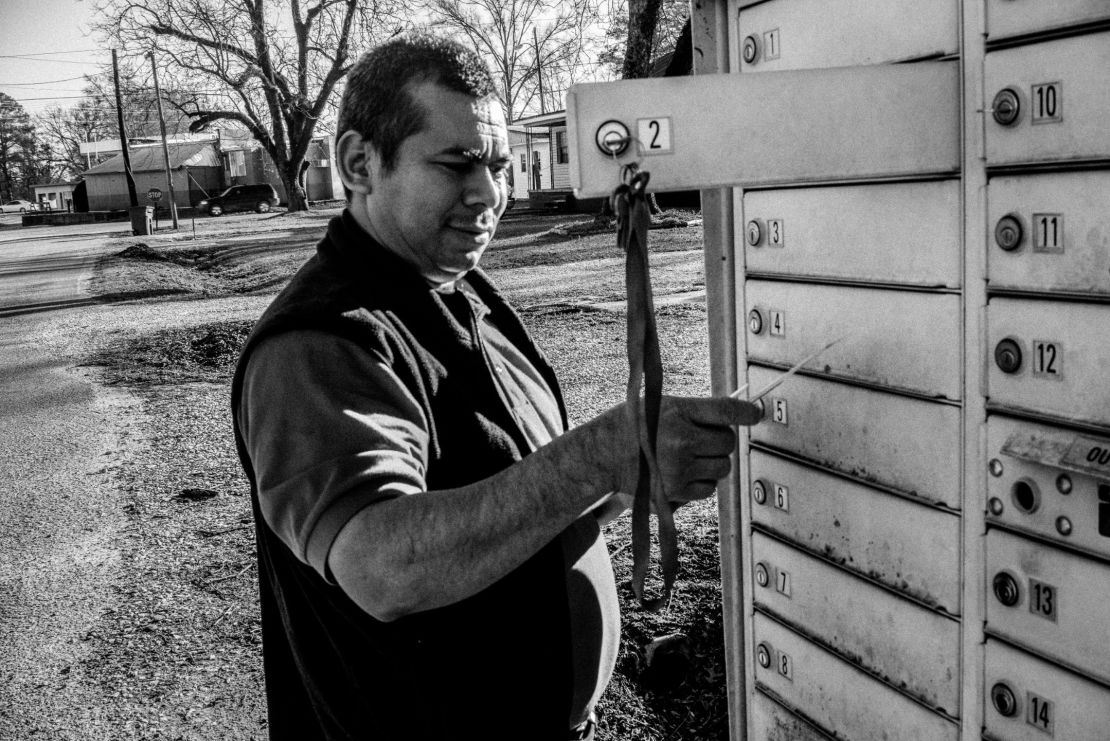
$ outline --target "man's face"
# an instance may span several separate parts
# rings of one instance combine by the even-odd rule
[[[384,173],[376,158],[370,193],[364,196],[372,235],[416,266],[425,278],[436,285],[453,281],[476,266],[491,240],[507,202],[507,172],[511,162],[505,117],[495,98],[477,99],[430,82],[410,87],[410,93],[424,110],[426,121],[424,129],[402,141],[393,170]]]

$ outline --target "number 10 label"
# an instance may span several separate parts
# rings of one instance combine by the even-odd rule
[[[637,119],[637,135],[639,140],[640,152],[645,155],[666,154],[672,153],[673,149],[671,134],[671,119],[667,118]]]

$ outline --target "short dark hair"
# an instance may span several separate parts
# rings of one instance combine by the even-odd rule
[[[425,112],[409,92],[410,85],[426,82],[434,82],[454,91],[482,98],[496,95],[497,88],[487,66],[476,52],[454,41],[423,33],[397,36],[362,55],[349,72],[339,108],[336,135],[336,141],[348,130],[355,130],[376,148],[387,171],[394,167],[401,142],[422,130],[425,125]]]

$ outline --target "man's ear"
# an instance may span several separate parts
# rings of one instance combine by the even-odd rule
[[[346,188],[355,193],[367,194],[371,193],[374,170],[377,166],[377,159],[373,154],[373,147],[355,130],[349,130],[340,136],[336,149],[337,167],[340,178]]]

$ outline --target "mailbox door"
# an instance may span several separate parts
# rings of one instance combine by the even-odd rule
[[[991,291],[1003,290],[1070,294],[1098,299],[1110,296],[1110,211],[1105,206],[1110,187],[1110,171],[996,176],[990,180],[988,194],[988,228],[992,231],[988,243],[988,281]]]
[[[960,519],[948,511],[920,504],[756,449],[750,456],[751,517],[756,526],[831,561],[949,614],[959,614],[960,594]]]
[[[1110,386],[1106,382],[1106,369],[1110,367],[1110,309],[1104,305],[997,298],[991,300],[988,307],[988,394],[992,407],[1094,425],[1110,426]]]
[[[756,683],[794,707],[801,709],[817,724],[838,738],[849,738],[855,741],[877,741],[890,739],[895,728],[899,741],[953,741],[958,738],[958,727],[954,722],[930,711],[918,703],[761,613],[756,613],[753,620],[755,672]],[[762,662],[762,655],[769,659],[765,667]]]
[[[992,737],[1009,741],[1044,741],[1047,737],[1064,741],[1080,741],[1106,738],[1110,722],[1110,688],[1089,681],[1074,673],[1044,661],[997,640],[986,641],[985,664],[986,730]],[[1016,702],[1009,705],[1010,698]]]
[[[959,214],[960,192],[958,180],[748,191],[743,195],[743,218],[736,220],[736,245],[746,245],[747,274],[820,278],[838,281],[955,288],[960,285],[960,259],[961,243]]]
[[[993,528],[987,534],[987,628],[989,632],[1083,671],[1105,682],[1110,681],[1110,627],[1105,618],[1107,607],[1110,603],[1110,567],[1099,561],[1058,549],[1047,548],[1041,543]]]
[[[774,71],[841,66],[856,66],[955,54],[958,48],[958,3],[953,0],[918,2],[911,0],[887,0],[879,4],[866,0],[774,0],[757,5],[741,8],[731,16],[737,19],[737,58],[741,72]]]
[[[1036,0],[986,0],[987,25],[988,39],[992,42],[1002,39],[1060,29],[1110,18],[1110,8],[1104,0],[1057,0],[1047,3]]]
[[[959,295],[751,280],[745,286],[749,360],[788,367],[836,337],[848,340],[826,350],[809,367],[835,377],[957,401],[961,394],[962,355],[952,339],[959,336],[962,320]]]
[[[1107,122],[1110,118],[1110,88],[1106,84],[1105,70],[1110,69],[1110,34],[1095,34],[1042,42],[1037,44],[993,51],[985,56],[985,81],[988,103],[1004,90],[1011,90],[1018,100],[1018,115],[1011,123],[1000,123],[994,113],[986,118],[986,153],[988,166],[1104,160],[1110,156],[1110,138],[1107,134]],[[993,103],[992,111],[1000,109]]]
[[[1110,436],[1100,438],[1072,430],[1046,426],[1027,421],[994,415],[988,421],[988,520],[1104,558],[1110,558]]]
[[[796,716],[762,691],[757,691],[752,694],[751,712],[755,731],[752,738],[762,741],[830,741],[830,737],[813,725]]]
[[[956,509],[960,508],[958,468],[950,463],[959,460],[960,440],[958,407],[798,375],[765,397],[766,420],[750,430],[751,439],[754,444],[792,453],[820,466],[870,484],[885,486],[903,494]],[[781,371],[753,365],[749,369],[750,389],[757,391],[772,382]]]
[[[832,652],[937,710],[958,717],[959,693],[958,676],[951,669],[959,664],[959,622],[927,609],[758,532],[752,541],[754,604],[821,643]]]

